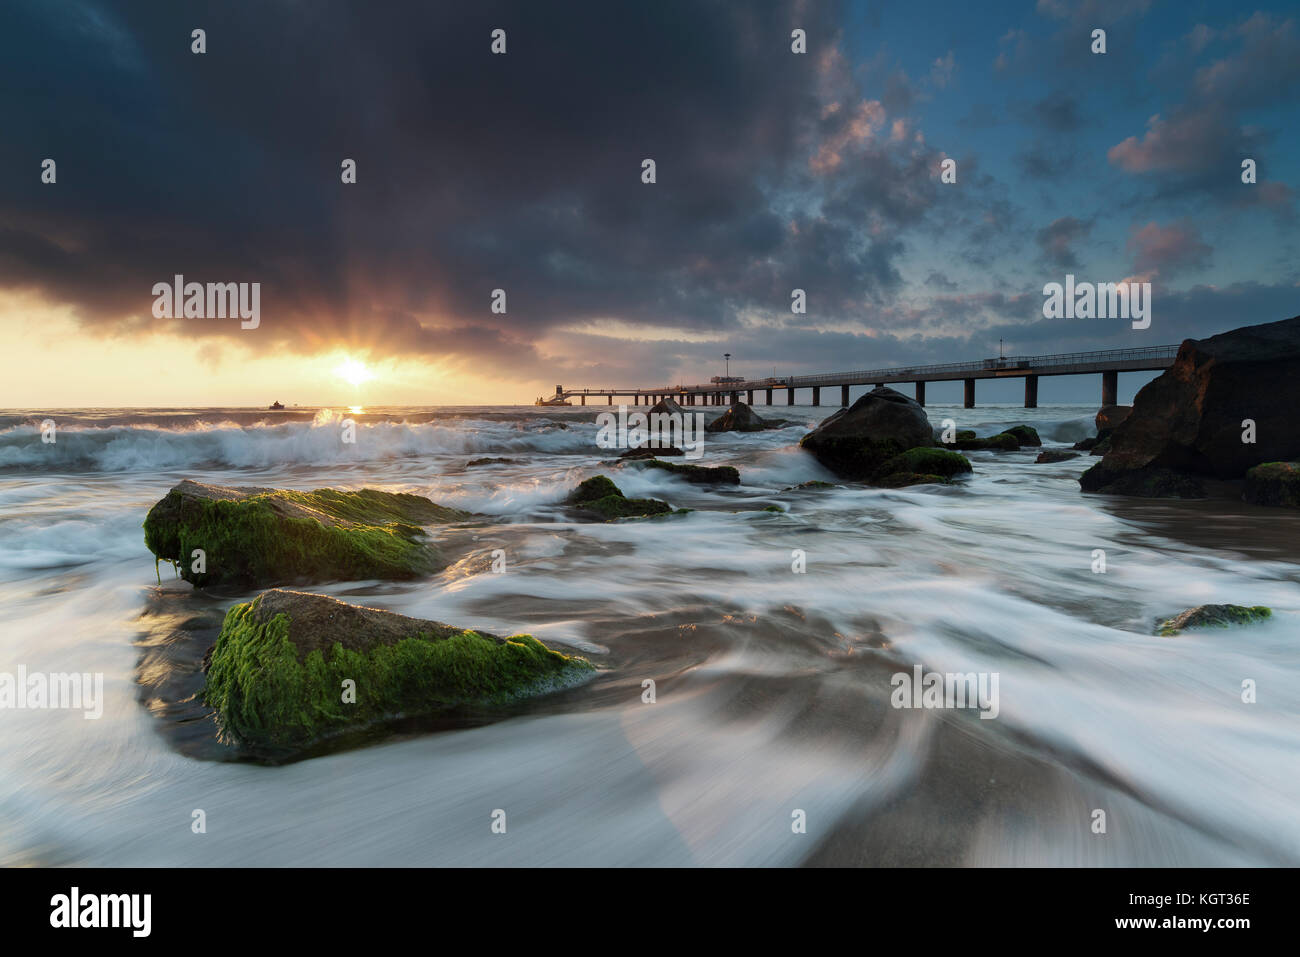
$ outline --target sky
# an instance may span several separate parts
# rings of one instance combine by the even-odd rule
[[[1300,314],[1296,184],[1300,183],[1300,13],[1297,4],[1139,0],[1044,0],[1021,2],[581,2],[372,3],[293,0],[191,2],[10,0],[0,12],[0,337],[0,407],[510,404],[564,387],[643,387],[708,380],[730,352],[733,375],[800,374],[973,359],[1159,345]],[[1146,330],[1117,319],[1044,319],[1043,287],[1070,274],[1084,282],[1150,282],[1153,314]],[[155,284],[184,281],[260,284],[257,328],[231,318],[157,315]],[[1041,402],[1094,400],[1100,388],[1091,378],[1042,380]],[[1256,183],[1242,183],[1242,159],[1256,162]],[[807,312],[792,312],[792,290],[805,290]],[[792,52],[792,30],[805,31],[807,52]],[[1105,29],[1106,53],[1093,53],[1095,29]],[[505,53],[491,51],[495,29],[505,30]],[[943,161],[955,160],[955,182],[942,182]],[[204,30],[205,52],[193,52],[193,30]]]

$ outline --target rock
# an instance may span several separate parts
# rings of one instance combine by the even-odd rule
[[[469,468],[500,464],[515,464],[517,460],[508,458],[496,457],[485,457],[468,461],[465,467]]]
[[[285,756],[342,733],[404,719],[503,708],[515,702],[576,684],[591,676],[595,668],[584,658],[562,655],[526,634],[505,638],[346,603],[326,596],[276,589],[231,608],[205,666],[206,682],[200,698],[214,710],[222,736],[255,750]],[[345,679],[355,682],[356,702],[341,702]]]
[[[652,499],[628,499],[611,479],[605,476],[599,475],[583,481],[569,497],[568,502],[582,513],[590,513],[606,521],[630,517],[645,517],[672,512],[671,506],[661,501]]]
[[[1207,493],[1204,483],[1196,477],[1172,469],[1156,468],[1110,473],[1104,470],[1104,460],[1085,471],[1079,480],[1083,491],[1102,491],[1106,493],[1140,497],[1187,498],[1205,498]]]
[[[628,450],[622,453],[618,458],[627,460],[653,459],[659,456],[684,456],[684,450],[674,447],[655,448],[651,446],[640,446]]]
[[[1103,459],[1080,478],[1083,490],[1143,494],[1140,490],[1120,492],[1121,488],[1145,488],[1151,483],[1131,481],[1131,475],[1173,471],[1194,481],[1198,478],[1241,479],[1251,467],[1268,462],[1300,459],[1300,431],[1293,427],[1294,410],[1300,406],[1300,320],[1299,316],[1277,322],[1245,327],[1205,339],[1183,341],[1173,366],[1147,385],[1137,395],[1130,413],[1111,433],[1111,444]],[[1242,442],[1247,419],[1254,423],[1254,442]]]
[[[1018,436],[1008,431],[984,438],[977,438],[973,430],[959,430],[956,434],[954,442],[943,447],[961,451],[995,450],[1002,451],[1015,451],[1019,449],[1021,444]]]
[[[887,459],[913,448],[934,446],[933,433],[924,409],[912,399],[890,388],[879,387],[862,396],[848,408],[831,415],[803,438],[799,444],[814,455],[823,465],[843,478],[860,480],[869,479]]]
[[[1014,436],[1018,442],[1018,446],[1026,446],[1037,447],[1042,445],[1039,435],[1035,429],[1027,425],[1021,424],[1005,430],[1003,434]]]
[[[901,473],[928,476],[938,476],[945,480],[956,475],[969,473],[973,470],[968,459],[959,453],[942,448],[923,447],[912,449],[899,455],[892,457],[881,465],[873,481],[877,484],[886,484],[882,479]]]
[[[367,579],[408,579],[427,575],[444,565],[434,547],[426,541],[423,526],[465,520],[471,513],[438,505],[425,497],[366,489],[358,491],[319,490],[304,492],[269,488],[212,486],[185,480],[152,507],[144,522],[145,544],[158,560],[173,562],[182,578],[197,586],[227,585],[260,587],[291,581],[316,582]],[[203,550],[203,571],[197,571],[193,551]]]
[[[1091,456],[1104,456],[1110,449],[1112,445],[1113,431],[1108,431],[1103,434],[1099,434],[1095,442],[1088,450]]]
[[[1132,406],[1120,405],[1109,405],[1101,408],[1096,415],[1095,422],[1099,437],[1108,432],[1112,431],[1128,418],[1132,410]]]
[[[903,471],[891,473],[876,480],[873,484],[886,488],[898,488],[920,484],[949,484],[949,480],[941,475],[910,472]]]
[[[714,433],[731,431],[748,432],[761,431],[767,427],[763,419],[756,414],[749,405],[739,402],[734,402],[726,412],[705,426],[705,432]]]
[[[672,397],[665,397],[648,410],[649,414],[673,414],[683,416],[687,414],[686,410]]]
[[[1047,449],[1039,453],[1035,460],[1035,464],[1044,464],[1060,462],[1080,457],[1077,452],[1060,449]]]
[[[1206,604],[1189,609],[1172,618],[1158,622],[1155,633],[1160,636],[1177,636],[1187,629],[1212,627],[1221,628],[1261,621],[1271,617],[1272,610],[1264,606],[1254,606],[1250,607],[1228,604]]]
[[[1073,450],[1080,451],[1089,451],[1097,445],[1099,440],[1098,437],[1089,437],[1075,443],[1072,447]]]
[[[1247,471],[1242,500],[1252,504],[1272,506],[1300,507],[1300,463],[1290,462],[1268,462],[1256,466]]]
[[[738,470],[732,466],[722,466],[708,467],[689,464],[682,464],[665,462],[655,459],[647,462],[645,467],[664,470],[684,478],[689,482],[696,484],[729,484],[738,485],[740,481]]]

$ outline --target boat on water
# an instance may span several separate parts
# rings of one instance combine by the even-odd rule
[[[535,406],[570,406],[571,404],[568,400],[557,396],[548,398],[539,397],[535,401]]]
[[[267,408],[270,410],[282,410],[286,407],[277,400]]]

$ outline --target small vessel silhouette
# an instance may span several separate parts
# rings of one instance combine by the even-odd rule
[[[273,404],[269,406],[269,410],[281,410],[285,408],[285,406],[277,400]]]

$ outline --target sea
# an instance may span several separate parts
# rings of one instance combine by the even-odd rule
[[[697,486],[597,446],[599,407],[8,410],[0,413],[0,672],[102,674],[102,716],[71,708],[0,708],[0,865],[547,865],[744,866],[767,865],[1300,865],[1300,513],[1223,500],[1157,501],[1082,494],[1077,479],[1095,457],[1038,465],[1035,450],[969,453],[974,473],[951,484],[888,490],[840,482],[797,444],[833,407],[755,407],[786,424],[759,433],[707,435],[699,465],[735,465],[740,485]],[[328,583],[311,589],[361,604],[500,634],[527,633],[599,666],[592,681],[489,720],[400,732],[286,764],[265,764],[217,743],[215,722],[195,696],[203,654],[225,609],[256,594],[193,589],[145,549],[141,524],[150,507],[183,479],[229,486],[371,488],[414,493],[475,513],[471,521],[429,530],[451,564],[425,581]],[[988,435],[1025,422],[1053,449],[1094,434],[1094,406],[933,406],[928,416]],[[578,519],[563,502],[580,480],[607,474],[630,496],[661,498],[683,514],[601,524]],[[1158,638],[1154,623],[1199,603],[1231,603],[1272,607],[1265,623]],[[897,689],[923,674],[976,676],[998,691],[994,709],[942,698],[934,708]]]

